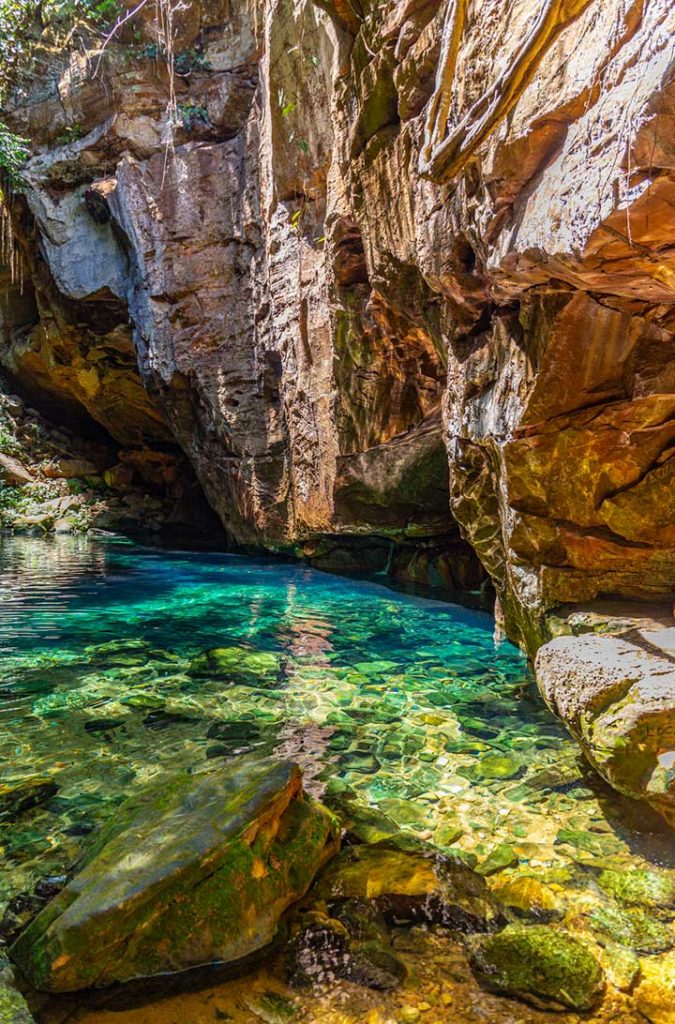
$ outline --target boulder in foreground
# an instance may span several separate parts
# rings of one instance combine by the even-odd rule
[[[10,953],[35,988],[55,992],[66,992],[175,971],[213,962],[234,962],[267,945],[274,938],[281,915],[289,905],[305,894],[319,868],[336,851],[338,842],[331,813],[302,792],[300,768],[288,761],[243,761],[227,771],[213,771],[198,777],[181,775],[152,787],[120,807],[115,825],[92,852],[85,867],[20,936]]]
[[[646,800],[675,828],[675,663],[664,654],[622,638],[589,634],[580,636],[561,636],[543,646],[537,656],[535,665],[538,687],[551,710],[559,716],[581,745],[588,759],[607,782],[626,796]]]

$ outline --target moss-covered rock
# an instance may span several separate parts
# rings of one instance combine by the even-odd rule
[[[114,827],[95,844],[85,867],[27,929],[11,949],[11,956],[38,990],[69,991],[180,970],[202,963],[236,961],[271,942],[284,909],[306,892],[317,871],[338,846],[331,814],[302,792],[300,768],[288,762],[241,760],[225,770],[166,778],[119,809]]]
[[[543,925],[530,926],[510,925],[501,932],[476,941],[471,954],[471,966],[479,982],[488,989],[522,999],[544,1009],[562,1010],[570,1008],[583,1011],[593,1009],[599,1002],[605,986],[602,969],[587,947],[579,940],[565,932],[553,930]]]
[[[634,869],[620,871],[607,869],[602,871],[598,878],[599,885],[608,894],[625,903],[653,908],[664,907],[675,907],[675,872]]]
[[[637,907],[623,908],[610,904],[603,904],[592,911],[590,918],[593,929],[601,936],[633,950],[648,954],[659,953],[675,947],[675,930],[672,925],[661,920]]]
[[[192,677],[218,679],[226,680],[234,684],[253,685],[267,685],[277,681],[283,666],[283,659],[280,654],[273,652],[259,652],[240,647],[215,648],[205,651],[196,656],[190,664],[189,673]]]
[[[35,1024],[25,999],[16,987],[13,972],[11,966],[1,953],[0,956],[0,1024]]]
[[[329,867],[319,882],[317,896],[330,902],[356,899],[370,901],[390,920],[396,922],[421,921],[467,930],[484,930],[494,925],[499,915],[485,882],[479,875],[459,859],[423,851],[388,848],[387,843],[397,841],[395,836],[394,840],[368,847],[355,847],[344,850]]]

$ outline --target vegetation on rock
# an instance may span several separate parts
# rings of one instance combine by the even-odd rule
[[[598,1003],[604,990],[603,972],[597,961],[584,943],[569,934],[540,925],[526,927],[511,925],[498,934],[478,941],[472,956],[472,966],[480,981],[488,988],[524,999],[544,1008],[561,1009],[569,1008],[584,1011],[592,1010]]]

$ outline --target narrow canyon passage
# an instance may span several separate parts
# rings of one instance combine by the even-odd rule
[[[675,7],[662,0],[0,0],[0,1024],[305,1024],[645,1024],[675,1024],[675,217]]]

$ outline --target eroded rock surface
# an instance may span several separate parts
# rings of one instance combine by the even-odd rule
[[[318,870],[339,845],[330,813],[302,792],[300,770],[288,761],[241,762],[227,770],[211,771],[197,778],[187,775],[163,780],[121,807],[113,827],[93,851],[85,867],[19,937],[10,954],[36,989],[65,992],[181,970],[208,963],[236,961],[266,946],[273,938],[283,911],[306,892]]]
[[[548,705],[565,723],[580,743],[592,764],[616,789],[630,797],[646,799],[675,827],[675,658],[647,643],[639,633],[630,638],[589,635],[577,637],[558,637],[540,648],[535,665],[539,688]]]
[[[553,635],[557,609],[606,598],[643,602],[667,598],[675,588],[674,135],[673,7],[670,0],[407,1],[276,0],[195,1],[180,24],[174,133],[168,133],[169,76],[163,62],[148,58],[153,18],[142,16],[142,46],[124,33],[101,54],[82,47],[56,54],[4,105],[3,118],[34,145],[25,173],[29,187],[12,211],[27,281],[6,282],[0,359],[19,383],[72,413],[83,408],[123,444],[156,450],[174,439],[190,458],[209,501],[235,541],[297,553],[326,568],[379,570],[464,593],[481,591],[481,573],[467,540],[494,582],[505,632],[533,653]],[[623,781],[613,766],[613,740],[582,740],[607,778],[662,805],[669,783]],[[649,716],[650,696],[625,727],[631,734]]]
[[[601,595],[643,599],[669,593],[674,581],[673,488],[673,73],[670,49],[675,17],[670,0],[550,0],[540,8],[507,0],[450,4],[435,0],[352,4],[305,0],[203,4],[195,1],[181,24],[178,53],[200,56],[176,81],[179,118],[172,149],[166,150],[167,69],[122,38],[100,55],[66,54],[7,104],[5,119],[34,142],[25,207],[15,213],[31,285],[11,288],[3,313],[3,362],[25,384],[87,410],[120,440],[176,438],[191,459],[209,499],[235,540],[322,556],[333,537],[332,562],[350,564],[354,536],[437,541],[429,568],[403,548],[385,562],[404,575],[476,590],[476,571],[451,571],[467,562],[455,519],[494,579],[507,632],[533,652],[548,636],[547,609]]]

